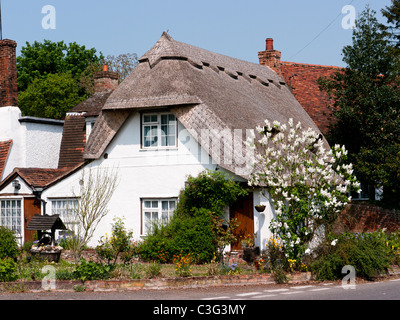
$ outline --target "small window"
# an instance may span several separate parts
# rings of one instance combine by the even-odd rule
[[[159,223],[166,224],[171,218],[174,212],[176,204],[176,199],[143,199],[142,202],[143,224],[142,229],[142,233],[145,234],[151,233],[155,224]]]
[[[21,207],[21,200],[8,199],[6,200],[0,200],[0,226],[6,227],[16,232],[19,237],[22,237],[22,219],[23,217]]]
[[[54,215],[56,214],[59,215],[64,224],[69,231],[75,233],[77,230],[78,219],[77,221],[78,199],[58,199],[51,201],[51,214]]]
[[[142,114],[142,146],[144,149],[153,148],[161,148],[176,147],[177,143],[177,123],[176,119],[174,115],[169,113],[163,113],[159,114]]]
[[[369,200],[369,192],[373,187],[364,182],[361,181],[360,187],[361,191],[360,193],[353,192],[351,193],[352,199],[353,200]]]

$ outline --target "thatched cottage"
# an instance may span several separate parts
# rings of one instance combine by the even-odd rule
[[[109,204],[110,214],[103,219],[96,230],[92,243],[96,245],[99,238],[109,231],[114,217],[124,217],[127,229],[132,229],[137,239],[147,234],[153,220],[170,216],[173,212],[180,191],[183,187],[188,175],[194,176],[205,169],[226,171],[237,180],[245,183],[247,178],[246,163],[252,157],[245,144],[246,138],[257,125],[262,125],[265,120],[287,122],[290,117],[319,132],[318,127],[292,94],[282,77],[269,67],[240,60],[212,52],[174,40],[166,32],[155,45],[139,59],[139,64],[129,76],[109,95],[101,109],[95,116],[95,123],[85,144],[81,149],[82,163],[76,163],[41,189],[42,210],[49,214],[56,213],[61,215],[75,201],[74,196],[79,190],[83,172],[105,168],[118,168],[119,184]],[[251,190],[250,196],[243,198],[228,210],[230,216],[242,222],[237,235],[255,234],[255,242],[262,249],[270,232],[268,227],[274,213],[268,199],[261,197],[258,190]],[[256,204],[266,204],[266,209],[261,213],[255,210]],[[241,249],[238,242],[232,249]],[[75,116],[84,117],[80,110]]]

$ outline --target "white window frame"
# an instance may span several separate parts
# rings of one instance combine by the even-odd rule
[[[141,148],[145,150],[164,149],[177,148],[177,119],[172,113],[168,112],[162,112],[160,113],[154,112],[150,113],[143,113],[141,116]],[[156,141],[149,144],[146,138],[150,137],[154,137]],[[167,117],[167,123],[163,123],[163,117]],[[174,120],[169,119],[172,116]],[[165,132],[165,128],[169,132]],[[168,130],[172,127],[171,131]]]
[[[159,199],[155,198],[141,198],[142,224],[142,235],[147,235],[148,231],[152,232],[153,223],[161,222],[162,223],[168,223],[172,216],[176,207],[177,202],[177,198],[163,198]]]
[[[21,246],[24,240],[24,233],[25,229],[24,222],[24,216],[23,199],[19,198],[2,198],[0,201],[0,225],[8,228],[16,232],[17,241],[19,239]],[[11,206],[7,206],[8,203]],[[16,204],[13,206],[12,204]],[[17,205],[19,202],[19,206]]]
[[[67,233],[71,231],[76,234],[78,225],[78,221],[76,217],[76,212],[78,208],[78,203],[79,199],[75,198],[56,198],[54,199],[50,199],[51,203],[51,215],[55,215],[58,214],[68,230],[67,232],[63,231],[60,231],[59,234]],[[72,208],[71,211],[72,215],[67,217],[67,213],[70,207]]]

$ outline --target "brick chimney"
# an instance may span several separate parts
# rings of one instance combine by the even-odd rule
[[[118,86],[118,73],[108,71],[108,67],[109,66],[105,65],[103,67],[103,71],[94,73],[94,88],[95,92],[104,92],[108,91],[113,90]]]
[[[14,40],[5,39],[0,41],[0,107],[13,106],[17,106],[18,104],[17,74],[16,55],[16,50],[17,44]]]
[[[281,52],[273,49],[273,39],[271,38],[267,38],[266,41],[266,51],[262,51],[258,53],[259,60],[259,64],[267,66],[274,70],[279,76],[282,76],[281,63]]]

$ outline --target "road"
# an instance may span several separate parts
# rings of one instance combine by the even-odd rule
[[[53,292],[31,293],[20,293],[0,294],[0,300],[115,300],[136,300],[167,301],[179,300],[216,301],[249,301],[272,300],[387,300],[400,300],[400,278],[382,281],[368,282],[356,285],[354,289],[349,288],[344,289],[340,282],[330,283],[317,283],[293,285],[281,285],[273,284],[265,285],[212,287],[191,289],[147,290],[104,292]]]

